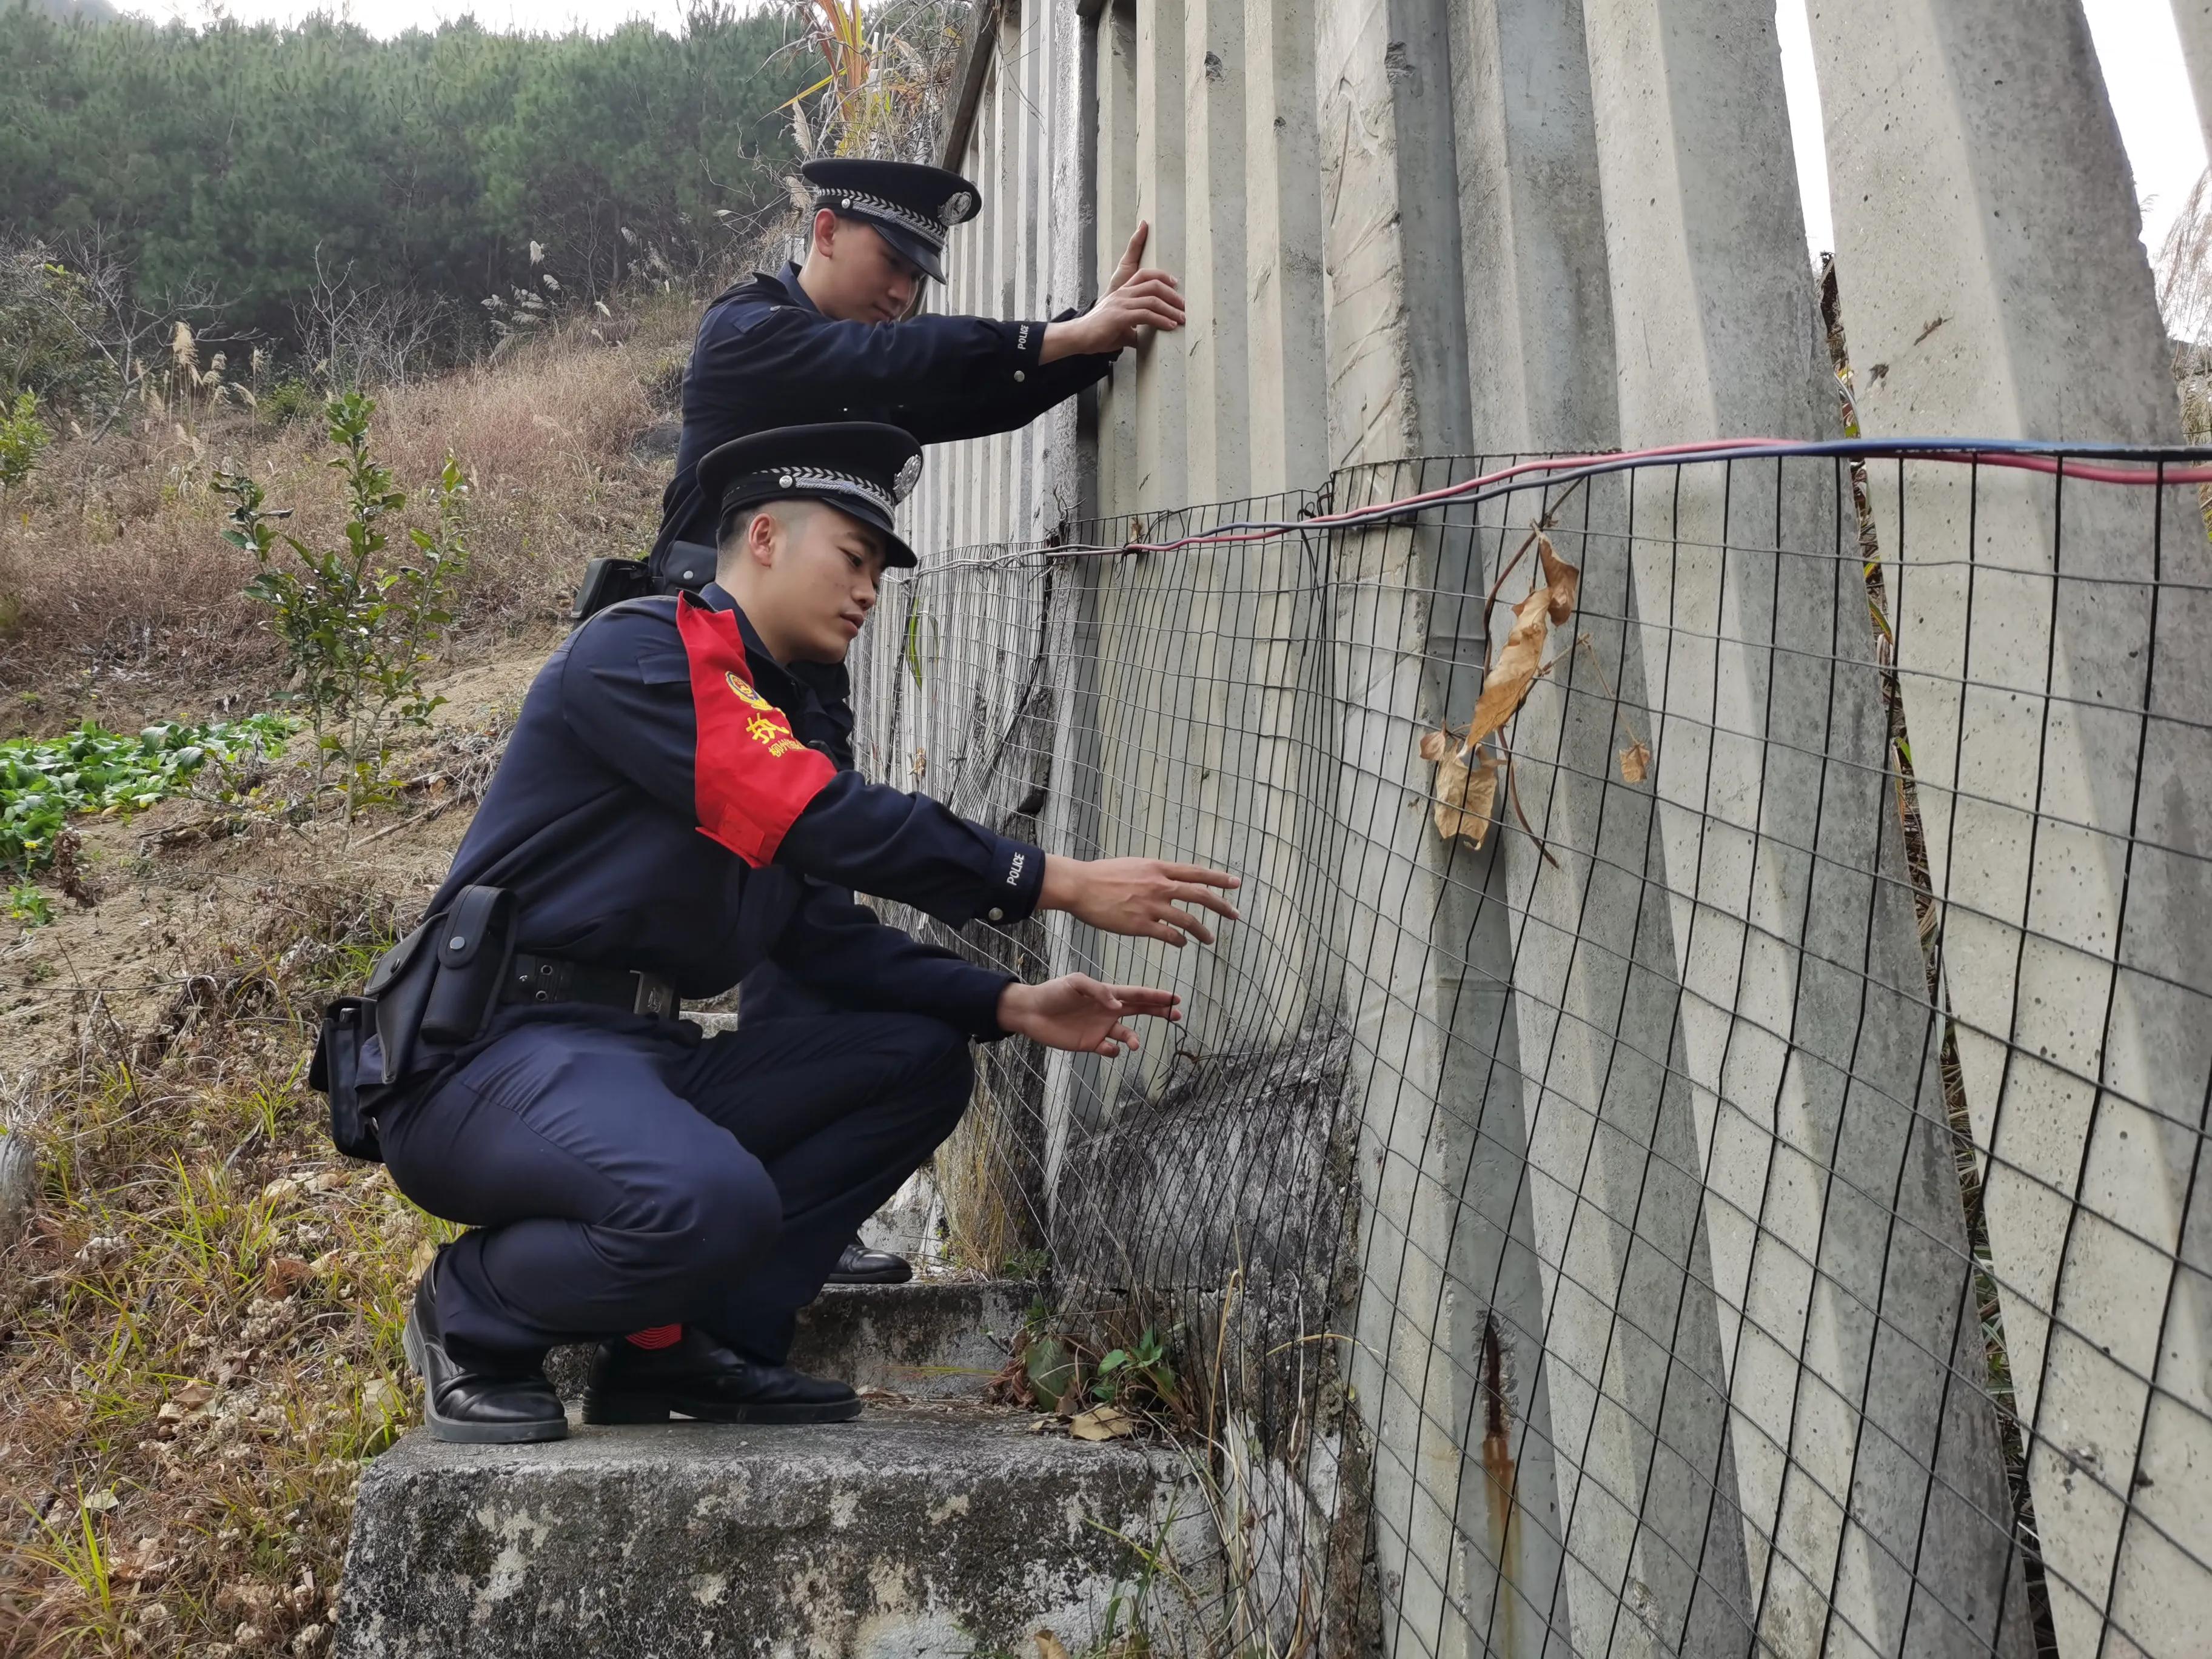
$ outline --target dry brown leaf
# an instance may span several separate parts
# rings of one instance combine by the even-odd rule
[[[1580,576],[1579,568],[1559,557],[1547,538],[1539,535],[1538,550],[1548,594],[1547,616],[1553,626],[1564,626],[1571,618],[1577,605]]]
[[[176,1391],[173,1397],[174,1402],[187,1409],[195,1409],[205,1405],[215,1397],[216,1390],[204,1382],[194,1382]]]
[[[260,1195],[261,1200],[273,1207],[295,1199],[301,1191],[301,1184],[297,1181],[288,1177],[270,1181],[263,1189]]]
[[[1478,848],[1484,843],[1493,811],[1499,776],[1498,763],[1486,747],[1480,750],[1472,769],[1448,732],[1425,733],[1419,746],[1422,756],[1438,765],[1432,814],[1438,834],[1446,837],[1462,836]]]
[[[1101,1405],[1076,1416],[1070,1423],[1070,1432],[1075,1438],[1096,1443],[1134,1434],[1137,1425],[1134,1419],[1116,1406]]]
[[[1068,1659],[1067,1649],[1050,1629],[1040,1629],[1034,1632],[1033,1638],[1038,1651],[1038,1659]]]
[[[1648,775],[1651,758],[1650,750],[1645,743],[1639,739],[1633,742],[1631,746],[1620,751],[1619,758],[1621,775],[1626,782],[1634,784],[1643,782]]]
[[[264,1271],[265,1289],[270,1296],[280,1298],[289,1296],[314,1276],[307,1261],[294,1256],[280,1256],[270,1261]]]
[[[1468,744],[1474,746],[1503,726],[1518,708],[1541,665],[1542,652],[1549,630],[1550,589],[1539,587],[1516,607],[1515,623],[1495,665],[1488,671],[1474,715]]]

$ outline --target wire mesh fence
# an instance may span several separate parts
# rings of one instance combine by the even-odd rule
[[[1179,1570],[1200,1606],[1184,1644],[1227,1653],[2186,1655],[2212,1650],[2212,1203],[2197,1182],[2211,1083],[2212,553],[2197,490],[2164,482],[2164,459],[1796,451],[1509,471],[1516,457],[1425,459],[1340,472],[1324,491],[1079,526],[1067,544],[947,554],[891,589],[857,678],[864,766],[1060,854],[1166,855],[1237,870],[1244,920],[1183,954],[1044,918],[954,941],[1032,977],[1072,969],[1180,989],[1188,1018],[1118,1064],[998,1045],[940,1170],[955,1254],[972,1267],[1044,1261],[1066,1329],[1174,1331],[1211,1559]]]

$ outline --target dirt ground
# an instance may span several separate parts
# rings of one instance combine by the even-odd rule
[[[22,929],[0,950],[0,1051],[7,1071],[75,1065],[90,1029],[137,1035],[157,1024],[213,942],[262,937],[296,891],[338,881],[385,894],[402,915],[418,909],[442,877],[523,695],[551,643],[542,641],[456,671],[434,685],[448,701],[433,714],[434,730],[401,750],[392,770],[404,785],[398,805],[373,809],[350,827],[331,819],[303,824],[227,807],[198,794],[174,798],[135,817],[79,820],[78,899],[53,891],[54,922]]]

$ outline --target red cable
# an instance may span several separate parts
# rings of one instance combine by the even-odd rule
[[[1328,528],[1461,498],[1530,472],[1565,471],[1595,465],[1724,455],[1737,451],[1787,449],[1800,441],[1745,437],[1533,459],[1430,491],[1300,521],[1295,529]],[[1882,457],[2012,468],[2055,475],[2091,483],[2177,486],[2212,484],[2212,464],[2187,467],[2124,466],[2066,461],[2061,456],[1995,449],[1901,451]],[[1117,547],[1068,548],[1061,553],[1164,552],[1197,544],[1224,545],[1274,538],[1291,532],[1292,526],[1200,533],[1160,543],[1130,542]]]

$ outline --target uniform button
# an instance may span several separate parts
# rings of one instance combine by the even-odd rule
[[[994,907],[988,912],[988,919],[994,923],[1004,921],[1004,912],[1002,908]]]
[[[448,948],[457,950],[464,948],[467,942],[465,936],[458,934],[450,938],[448,941]]]
[[[1013,372],[1013,379],[1018,383],[1025,380],[1025,372],[1018,369]]]

